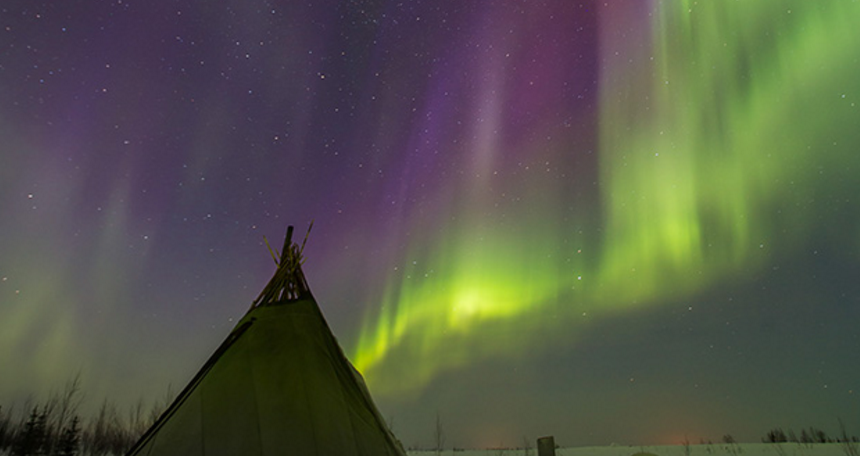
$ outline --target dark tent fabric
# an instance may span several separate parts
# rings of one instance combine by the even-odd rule
[[[405,452],[388,429],[372,400],[362,378],[343,354],[310,291],[302,291],[298,296],[265,303],[252,308],[173,403],[127,454],[160,456],[273,455],[405,456]]]

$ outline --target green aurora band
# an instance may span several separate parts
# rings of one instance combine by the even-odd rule
[[[576,330],[596,318],[623,317],[623,311],[695,295],[723,280],[738,280],[767,266],[777,255],[788,256],[807,245],[822,211],[812,201],[824,199],[834,185],[858,187],[850,168],[860,165],[860,156],[850,146],[857,143],[860,60],[860,1],[759,0],[747,1],[655,2],[647,24],[641,24],[643,41],[615,34],[623,7],[608,7],[601,11],[599,150],[600,207],[580,216],[597,222],[603,231],[589,238],[585,229],[567,233],[548,203],[507,216],[465,209],[485,206],[490,198],[486,180],[467,183],[460,204],[436,236],[410,248],[407,262],[411,266],[391,277],[379,311],[368,316],[352,358],[379,394],[415,393],[442,372],[483,357],[514,356],[557,340],[575,344]],[[538,200],[573,201],[557,182],[534,180],[506,184]],[[860,249],[860,233],[849,233],[850,249]]]

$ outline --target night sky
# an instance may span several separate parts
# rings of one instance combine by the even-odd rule
[[[182,388],[247,310],[274,270],[263,236],[279,246],[288,224],[302,236],[313,219],[304,270],[322,310],[348,356],[364,374],[377,404],[405,445],[431,446],[438,413],[450,446],[520,445],[524,438],[554,435],[560,445],[697,442],[727,435],[756,442],[770,429],[816,426],[836,435],[840,417],[851,433],[860,434],[860,30],[860,2],[845,0],[500,1],[7,0],[0,3],[0,405],[22,404],[28,395],[45,396],[79,372],[90,409],[106,398],[121,405],[151,403]]]

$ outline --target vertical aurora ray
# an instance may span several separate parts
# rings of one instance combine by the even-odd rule
[[[751,270],[766,260],[762,250],[776,244],[785,249],[803,233],[813,210],[805,201],[817,186],[825,185],[814,168],[833,168],[857,159],[829,147],[834,135],[852,135],[850,114],[832,110],[841,98],[835,90],[856,89],[858,35],[845,18],[857,18],[860,10],[850,4],[815,5],[808,3],[758,2],[753,5],[690,2],[682,8],[661,7],[653,25],[651,53],[631,51],[614,54],[618,71],[609,72],[602,88],[601,143],[601,181],[606,188],[607,240],[601,261],[601,278],[612,290],[608,299],[646,301],[695,290],[724,276]],[[780,234],[789,225],[791,233]]]
[[[465,146],[480,166],[446,184],[462,197],[455,203],[436,207],[437,213],[412,219],[411,228],[420,234],[403,254],[404,268],[391,276],[379,313],[368,316],[353,359],[381,394],[418,389],[439,372],[485,356],[506,356],[524,352],[546,338],[560,337],[572,344],[579,328],[589,318],[604,316],[626,307],[652,305],[690,295],[722,280],[738,279],[765,266],[779,251],[786,256],[809,242],[810,232],[825,214],[813,204],[811,195],[828,196],[835,178],[843,188],[856,188],[857,179],[847,170],[859,163],[849,144],[856,143],[857,108],[853,101],[860,93],[860,35],[853,24],[860,18],[860,4],[852,2],[771,1],[747,2],[652,2],[649,15],[632,18],[645,40],[617,32],[630,25],[630,12],[615,6],[601,9],[599,148],[600,209],[576,213],[579,218],[599,220],[600,234],[573,232],[556,209],[561,204],[590,206],[567,193],[562,182],[527,173],[502,181],[488,176],[506,160],[559,162],[582,151],[569,146],[547,147],[533,140],[510,145],[492,141],[486,124],[471,129],[478,140]],[[486,114],[499,123],[509,117],[503,84],[495,80],[498,90],[488,89],[483,106],[499,111]],[[498,207],[496,194],[527,195],[546,204]],[[557,119],[547,115],[537,127],[550,131]]]

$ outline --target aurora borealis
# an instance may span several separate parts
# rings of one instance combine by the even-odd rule
[[[853,360],[860,351],[860,154],[860,3],[853,1],[758,0],[754,1],[369,1],[75,2],[11,2],[0,9],[0,405],[47,392],[80,371],[89,402],[152,400],[185,383],[247,309],[273,271],[263,238],[279,239],[287,224],[315,223],[306,250],[305,274],[332,328],[405,445],[429,446],[436,413],[444,418],[450,446],[520,445],[522,438],[553,434],[562,445],[719,440],[724,433],[755,442],[774,426],[835,428],[838,417],[860,434],[860,369]]]

